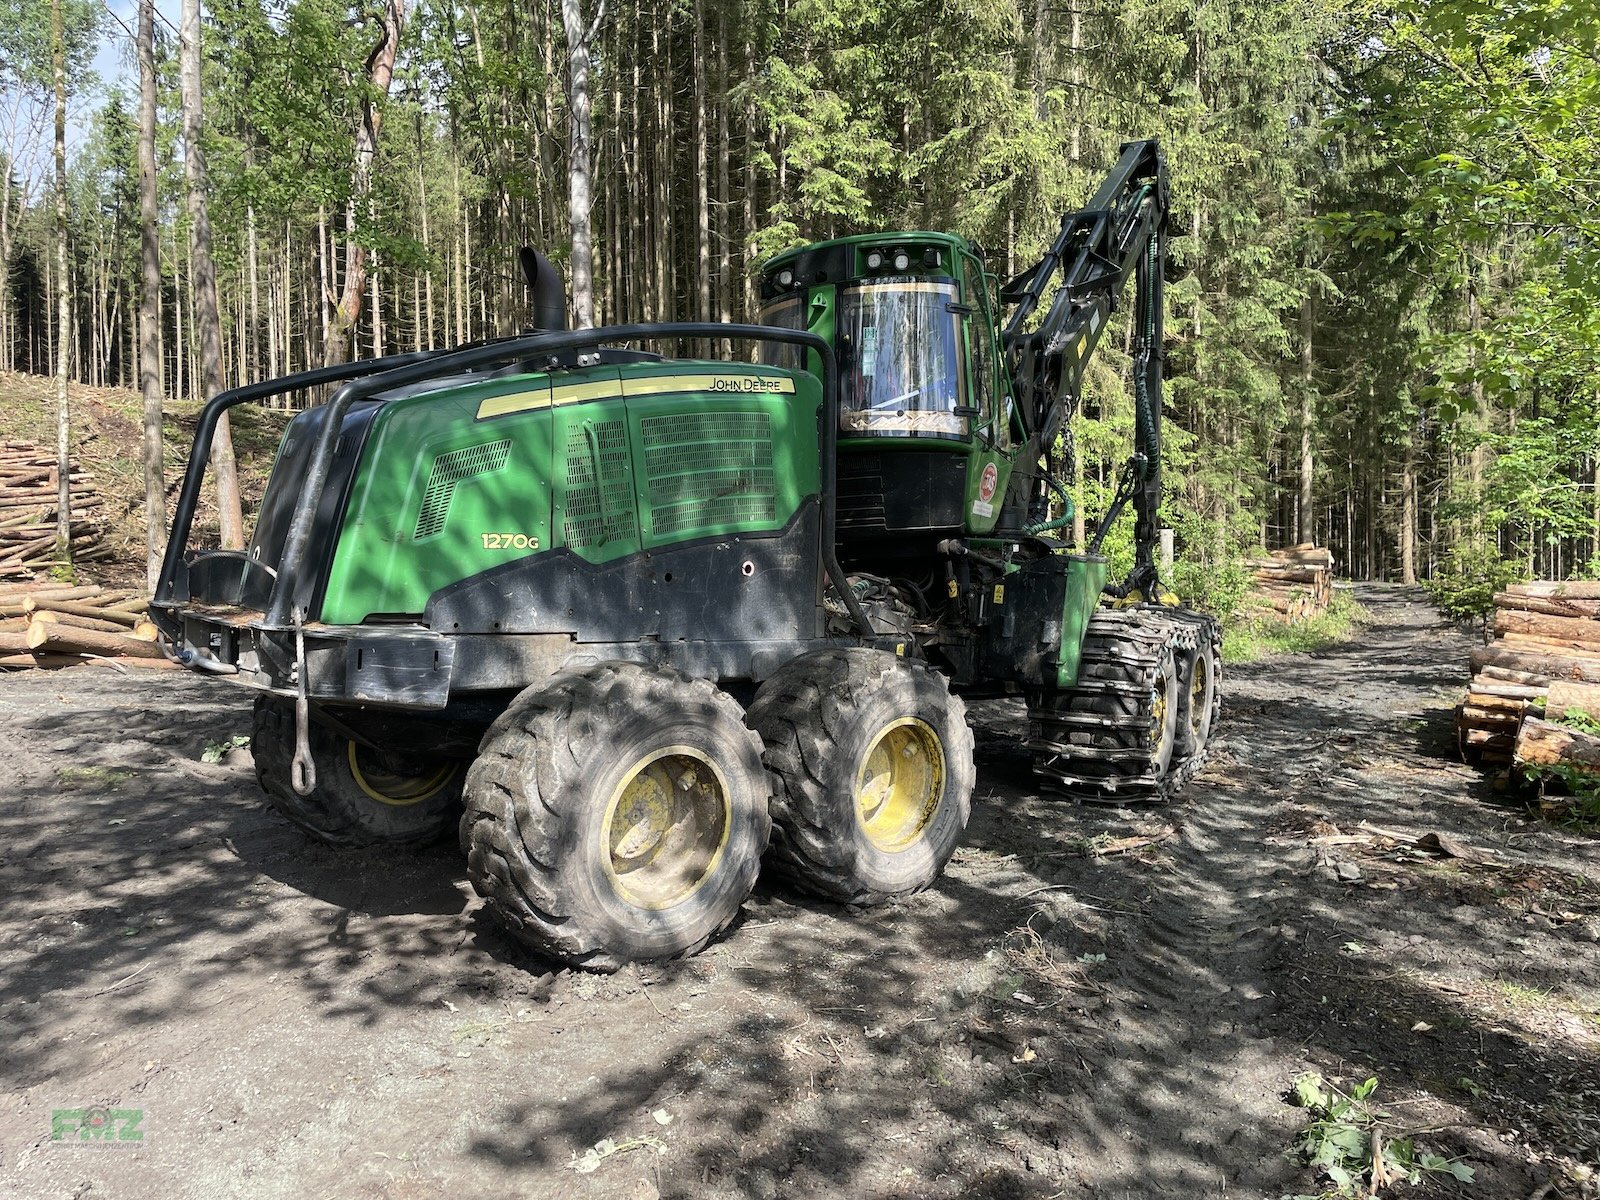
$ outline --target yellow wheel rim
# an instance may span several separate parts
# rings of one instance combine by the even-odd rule
[[[1198,734],[1204,724],[1207,714],[1202,711],[1205,703],[1207,686],[1209,680],[1210,664],[1208,655],[1203,650],[1196,657],[1190,685],[1189,708],[1189,721],[1192,734]]]
[[[884,853],[899,853],[917,841],[931,820],[945,789],[945,760],[941,740],[930,726],[915,717],[904,717],[891,722],[876,734],[856,776],[855,803],[858,822],[873,846]]]
[[[647,754],[625,771],[607,803],[602,824],[606,837],[605,869],[618,895],[638,908],[665,909],[683,902],[699,890],[715,872],[728,840],[732,814],[726,782],[713,763],[697,750],[686,746],[673,746]]]
[[[1168,718],[1171,701],[1172,681],[1169,671],[1161,671],[1153,688],[1151,703],[1152,724],[1149,739],[1155,753],[1159,756],[1169,738]]]
[[[372,752],[350,740],[348,744],[348,759],[351,776],[363,793],[377,802],[394,807],[405,807],[421,803],[435,797],[449,785],[460,770],[460,765],[452,762],[426,764],[418,773],[392,770],[373,760]]]

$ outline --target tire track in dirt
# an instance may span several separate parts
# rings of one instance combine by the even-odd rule
[[[1273,1007],[1271,946],[1282,903],[1265,876],[1272,865],[1261,860],[1258,825],[1264,813],[1238,794],[1205,787],[1175,815],[1181,823],[1178,837],[1165,845],[1171,867],[1150,882],[1138,917],[1117,921],[1117,942],[1105,951],[1117,973],[1105,983],[1112,1005],[1104,1026],[1107,1056],[1096,1067],[1081,1111],[1088,1152],[1083,1163],[1085,1178],[1094,1179],[1093,1161],[1117,1163],[1117,1174],[1088,1185],[1090,1195],[1112,1197],[1164,1194],[1273,1194],[1292,1183],[1293,1172],[1282,1153],[1295,1121],[1277,1096],[1285,1084],[1283,1058],[1293,1053],[1262,1034],[1261,1022]]]
[[[1067,823],[1081,837],[1126,835],[1132,826],[1170,822],[1178,835],[1160,846],[1162,869],[1091,860],[1056,877],[1088,900],[1137,898],[1137,915],[1107,915],[1099,934],[1105,965],[1093,953],[1076,957],[1105,995],[1078,1036],[1099,1043],[1076,1107],[1068,1161],[1085,1194],[1107,1198],[1238,1194],[1268,1197],[1305,1190],[1307,1175],[1286,1153],[1302,1118],[1281,1096],[1310,1061],[1297,1032],[1276,1018],[1286,998],[1305,986],[1290,975],[1298,957],[1291,948],[1311,912],[1340,887],[1312,874],[1301,851],[1268,838],[1303,819],[1305,793],[1336,772],[1357,728],[1365,739],[1394,734],[1394,721],[1361,705],[1374,684],[1369,666],[1407,662],[1419,624],[1435,626],[1434,618],[1387,614],[1355,644],[1230,670],[1213,762],[1171,807],[1123,812],[1081,807]],[[1053,937],[1076,955],[1083,938],[1053,930]],[[1416,705],[1418,688],[1396,694],[1398,706]]]

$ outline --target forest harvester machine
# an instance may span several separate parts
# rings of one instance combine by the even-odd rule
[[[963,237],[919,231],[850,236],[782,254],[762,268],[762,325],[651,324],[568,331],[561,280],[541,254],[523,251],[539,332],[464,347],[351,363],[241,387],[213,398],[200,417],[152,612],[180,663],[256,689],[253,749],[260,784],[282,814],[329,844],[419,845],[458,826],[471,881],[505,929],[535,950],[596,970],[697,952],[737,915],[763,860],[804,890],[858,907],[909,895],[938,878],[966,826],[976,769],[962,695],[1025,697],[1035,769],[1047,783],[1083,798],[1163,799],[1199,766],[1218,703],[1218,628],[1163,594],[1153,557],[1160,489],[1163,283],[1169,188],[1157,145],[1131,142],[1088,208],[1068,217],[1040,263],[1002,286]],[[1066,491],[1049,466],[1094,348],[1131,276],[1136,443],[1112,502],[1078,553],[1057,538]],[[285,433],[246,551],[188,548],[214,428],[229,406],[335,385],[330,398],[294,417]],[[1108,585],[1102,538],[1131,503],[1137,559],[1127,580]],[[693,339],[757,351],[714,361],[667,358],[642,348]]]

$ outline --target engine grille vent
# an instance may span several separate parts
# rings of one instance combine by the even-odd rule
[[[444,528],[457,484],[465,480],[501,470],[507,463],[512,442],[506,440],[453,451],[437,456],[431,466],[414,534],[414,540],[422,540],[440,533]]]
[[[634,498],[628,468],[628,452],[625,423],[619,420],[575,425],[570,430],[565,451],[566,467],[566,495],[563,535],[566,546],[576,549],[599,545],[609,541],[636,539],[638,532]]]
[[[710,413],[649,418],[641,422],[648,503],[653,532],[658,536],[693,535],[700,532],[712,533],[725,526],[771,521],[775,517],[776,501],[770,416],[765,413]]]

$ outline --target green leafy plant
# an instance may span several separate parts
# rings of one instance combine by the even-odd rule
[[[247,747],[251,744],[251,738],[246,735],[236,735],[221,742],[209,741],[202,753],[201,762],[213,764],[221,762],[231,750]]]
[[[1600,721],[1584,710],[1573,708],[1567,708],[1559,717],[1550,717],[1547,713],[1547,719],[1551,719],[1564,726],[1581,732],[1600,737]]]
[[[1522,771],[1530,781],[1537,783],[1556,782],[1567,794],[1566,798],[1568,813],[1566,819],[1583,828],[1600,827],[1600,773],[1567,764],[1523,766]]]
[[[1237,563],[1203,563],[1190,560],[1180,560],[1174,563],[1171,582],[1175,590],[1185,601],[1201,611],[1211,613],[1225,624],[1233,624],[1239,617],[1252,582],[1251,573]]]
[[[1568,794],[1568,821],[1585,828],[1600,825],[1600,773],[1588,768],[1566,763],[1524,766],[1523,771],[1529,780],[1538,783],[1555,782]],[[1545,712],[1545,719],[1587,735],[1600,737],[1600,721],[1584,710],[1569,708],[1559,715]]]
[[[1468,1184],[1475,1178],[1471,1166],[1417,1149],[1414,1138],[1391,1126],[1391,1116],[1372,1102],[1379,1080],[1370,1077],[1346,1093],[1326,1081],[1319,1073],[1311,1072],[1298,1076],[1288,1099],[1308,1112],[1309,1122],[1301,1132],[1298,1152],[1305,1162],[1325,1176],[1332,1189],[1325,1196],[1377,1196],[1386,1185],[1401,1183],[1416,1184],[1427,1174],[1447,1176]]]
[[[1454,620],[1485,620],[1494,609],[1493,595],[1510,584],[1526,577],[1526,567],[1520,563],[1503,560],[1495,546],[1486,542],[1458,545],[1451,549],[1431,579],[1424,581],[1423,586],[1437,607]]]

